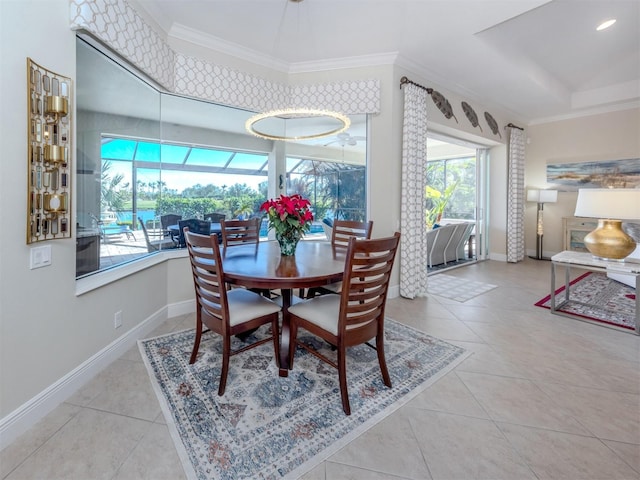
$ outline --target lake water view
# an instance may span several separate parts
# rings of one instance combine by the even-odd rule
[[[154,209],[149,209],[145,210],[137,210],[137,216],[142,219],[145,225],[149,222],[156,221],[159,229],[160,224],[159,220],[156,216]],[[127,211],[125,212],[116,212],[118,223],[131,223],[133,226],[132,217],[132,211]],[[309,233],[315,234],[324,232],[321,222],[314,222]],[[260,232],[260,237],[266,237],[268,233],[267,219],[263,219]],[[139,228],[137,225],[135,229]]]

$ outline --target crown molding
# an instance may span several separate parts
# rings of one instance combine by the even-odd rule
[[[292,74],[305,73],[353,68],[359,68],[386,65],[391,65],[395,64],[399,55],[398,51],[385,53],[358,56],[335,58],[326,60],[305,62],[300,62],[291,64],[288,73]]]
[[[413,73],[425,79],[424,82],[432,82],[438,86],[444,88],[449,92],[453,93],[467,100],[475,102],[487,108],[497,107],[507,116],[515,122],[522,123],[527,123],[525,119],[518,113],[505,105],[497,103],[488,105],[481,95],[460,85],[441,75],[428,69],[421,65],[416,63],[399,54],[396,65]]]
[[[391,65],[395,63],[398,57],[398,52],[393,52],[378,54],[337,58],[325,60],[293,63],[286,62],[249,48],[243,47],[239,45],[185,26],[181,24],[173,24],[168,33],[169,37],[185,41],[268,68],[287,74],[309,73],[343,69],[368,67],[382,65]]]
[[[573,112],[568,114],[548,117],[540,118],[532,120],[527,123],[528,126],[550,123],[559,121],[570,120],[590,116],[627,110],[632,109],[640,109],[640,100],[635,100],[611,105],[606,105],[582,110],[578,112]]]
[[[259,52],[222,39],[185,26],[181,24],[173,24],[168,33],[169,37],[185,41],[228,55],[265,67],[284,73],[289,73],[290,64]]]

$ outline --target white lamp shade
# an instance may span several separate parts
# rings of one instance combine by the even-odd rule
[[[557,202],[557,190],[543,190],[531,189],[527,191],[527,201],[531,202],[544,203],[553,203]]]
[[[605,189],[579,189],[575,212],[575,216],[603,219],[632,220],[640,220],[640,189]]]

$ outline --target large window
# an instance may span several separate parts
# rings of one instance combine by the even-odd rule
[[[433,209],[438,201],[446,201],[442,214],[442,218],[471,220],[475,219],[476,197],[476,155],[469,157],[427,161],[427,185],[438,192],[440,196],[427,194],[427,210]]]
[[[176,214],[186,218],[202,218],[208,213],[222,213],[228,218],[258,214],[260,204],[267,198],[268,155],[264,153],[249,153],[187,145],[166,144],[150,141],[105,137],[102,143],[102,191],[101,220],[108,218],[122,225],[129,225],[134,231],[137,227],[135,219],[141,218],[148,228],[157,228],[158,219],[163,215]]]
[[[145,225],[148,234],[156,238],[165,234],[160,219],[164,214],[173,214],[188,218],[200,218],[209,213],[222,213],[228,218],[260,216],[259,207],[267,198],[283,193],[299,192],[312,201],[318,223],[312,232],[322,232],[320,221],[325,217],[364,219],[366,215],[366,115],[351,116],[353,137],[347,136],[281,145],[248,134],[244,129],[245,121],[254,113],[238,109],[166,93],[160,88],[78,38],[76,95],[77,99],[76,224],[76,276],[81,277],[157,253],[148,246],[139,221]]]
[[[366,183],[366,173],[364,165],[349,165],[344,163],[310,160],[288,157],[287,162],[288,182],[287,189],[289,193],[298,193],[311,201],[316,219],[320,220],[325,218],[364,221],[366,217],[365,199]]]

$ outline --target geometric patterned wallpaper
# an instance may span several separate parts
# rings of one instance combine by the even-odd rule
[[[524,230],[525,192],[524,184],[525,170],[525,133],[521,129],[509,126],[508,131],[509,134],[507,159],[508,163],[507,220],[507,262],[515,263],[523,260],[525,256],[525,234]]]
[[[116,51],[168,90],[173,92],[175,77],[174,71],[175,59],[175,54],[164,39],[144,21],[127,2],[119,0],[70,0],[70,21],[72,30],[86,30]]]
[[[72,30],[84,30],[117,52],[171,92],[253,111],[260,111],[297,106],[336,110],[348,114],[380,113],[380,81],[375,79],[292,86],[267,80],[254,75],[174,52],[165,40],[124,0],[70,0],[70,23]]]
[[[325,109],[338,111],[348,114],[380,113],[380,82],[376,79],[366,80],[307,85],[295,85],[290,88],[290,100],[293,106],[300,106],[311,105]]]
[[[208,100],[254,111],[272,110],[287,101],[287,90],[286,85],[271,82],[253,75],[228,68],[195,58],[182,55],[178,53],[176,57],[176,72],[175,93]]]

